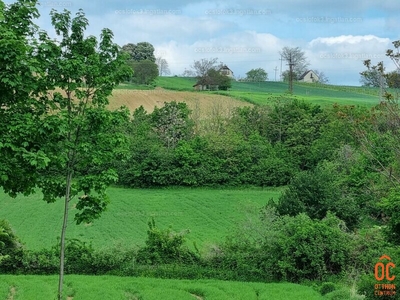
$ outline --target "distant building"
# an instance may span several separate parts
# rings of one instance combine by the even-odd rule
[[[211,90],[218,90],[219,85],[215,84],[202,84],[199,82],[197,82],[194,86],[193,84],[193,88],[198,91]]]
[[[320,81],[318,76],[314,71],[310,70],[309,70],[302,74],[298,80],[299,82],[303,82],[312,83]]]
[[[220,74],[223,75],[227,76],[233,79],[234,77],[233,71],[231,69],[230,70],[228,66],[224,65],[219,69]]]

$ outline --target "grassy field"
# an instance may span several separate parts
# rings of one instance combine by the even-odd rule
[[[100,299],[125,300],[141,299],[146,300],[200,300],[204,299],[211,300],[230,300],[234,299],[241,300],[265,300],[269,299],[280,300],[319,300],[323,298],[319,293],[308,287],[286,283],[249,283],[208,280],[175,280],[144,278],[138,278],[103,276],[86,276],[68,275],[65,279],[65,290],[69,300],[96,300]],[[0,275],[0,300],[13,300],[54,299],[56,294],[57,282],[57,276],[16,276]]]
[[[370,106],[379,103],[379,90],[376,88],[371,88],[347,86],[323,85],[318,84],[294,83],[294,96],[300,99],[322,105],[330,105],[336,103],[342,104],[363,105]],[[227,91],[222,91],[216,92],[206,91],[200,92],[206,94],[213,93],[220,94],[247,101],[254,104],[259,104],[263,105],[271,103],[271,99],[278,96],[283,95],[288,92],[288,84],[283,82],[276,82],[272,81],[262,82],[244,82],[232,81],[232,88]],[[156,85],[165,89],[180,91],[193,91],[193,84],[197,81],[193,78],[171,77],[161,77],[156,80]]]
[[[147,224],[154,216],[157,227],[164,228],[172,225],[172,229],[179,232],[186,229],[190,230],[187,239],[190,247],[195,241],[201,251],[224,238],[234,227],[239,222],[245,218],[247,211],[260,208],[271,198],[277,198],[280,193],[279,189],[268,190],[259,188],[255,189],[190,189],[186,188],[172,189],[135,189],[109,188],[109,195],[111,201],[106,212],[97,220],[93,224],[77,225],[73,222],[74,208],[71,209],[68,231],[68,238],[78,238],[84,241],[91,242],[97,248],[120,245],[130,247],[136,245],[143,245],[146,237]],[[40,193],[27,197],[20,196],[14,199],[0,192],[0,219],[8,219],[16,233],[25,244],[28,249],[36,249],[47,248],[55,244],[61,229],[63,205],[61,199],[49,205],[40,199]]]

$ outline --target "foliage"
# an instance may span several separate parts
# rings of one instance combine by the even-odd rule
[[[152,126],[160,139],[164,144],[168,148],[175,148],[179,141],[184,140],[188,140],[192,136],[193,132],[193,121],[189,119],[190,111],[186,103],[178,103],[174,101],[170,102],[165,102],[163,107],[159,108],[156,106],[150,117]]]
[[[213,69],[209,69],[205,77],[199,78],[199,79],[198,83],[209,86],[218,86],[219,91],[220,90],[225,90],[225,91],[231,88],[231,78],[225,75],[221,74],[219,70]]]
[[[359,216],[360,208],[352,195],[345,195],[345,188],[341,182],[335,165],[330,163],[319,164],[314,170],[300,172],[293,178],[287,190],[284,191],[277,205],[277,211],[282,215],[287,215],[294,216],[300,213],[304,213],[313,219],[322,219],[327,215],[328,211],[335,213],[341,220],[345,221],[346,226],[351,229],[355,228],[359,222],[360,214]]]
[[[135,61],[137,62],[147,60],[153,62],[157,61],[154,55],[154,50],[155,50],[152,44],[148,42],[140,42],[136,44],[130,43],[129,43],[123,46],[122,47],[122,51],[128,54],[131,61]]]
[[[14,269],[20,267],[21,263],[21,258],[23,254],[23,248],[21,243],[19,239],[15,234],[7,220],[0,219],[0,272],[4,273],[10,272]]]
[[[153,265],[175,263],[189,264],[197,261],[198,259],[196,254],[192,252],[184,246],[185,238],[184,240],[185,233],[175,233],[170,229],[162,230],[157,228],[155,224],[154,217],[148,224],[149,230],[148,228],[147,235],[146,246],[140,249],[139,250],[136,257],[136,261],[140,264],[148,264]]]
[[[383,63],[381,62],[374,66],[371,66],[371,60],[365,60],[364,62],[364,66],[367,67],[367,70],[360,72],[361,77],[360,81],[363,86],[374,87],[384,87],[387,85],[384,73],[385,68],[383,67]]]
[[[143,60],[139,61],[133,61],[128,63],[132,67],[133,71],[133,75],[132,79],[134,83],[141,84],[146,84],[146,85],[150,84],[157,78],[159,71],[156,63],[153,62],[149,60]]]
[[[267,72],[263,69],[262,68],[258,68],[256,69],[252,69],[246,73],[246,78],[243,80],[247,81],[256,82],[264,81],[268,80],[268,76]]]
[[[321,285],[320,290],[321,295],[325,295],[332,292],[336,290],[336,285],[334,283],[330,282],[325,282]]]
[[[81,9],[73,19],[69,10],[62,13],[51,10],[51,20],[59,41],[49,38],[46,32],[41,31],[29,42],[23,38],[30,29],[30,22],[18,16],[19,10],[30,13],[35,12],[34,7],[22,5],[10,14],[18,17],[12,21],[12,27],[26,30],[21,33],[20,48],[26,47],[25,55],[28,59],[21,59],[28,69],[23,72],[16,72],[13,84],[25,78],[25,73],[29,70],[27,82],[31,84],[25,88],[24,94],[18,95],[18,101],[10,101],[14,96],[15,85],[6,86],[6,106],[1,106],[1,114],[5,116],[5,121],[0,129],[3,134],[0,146],[5,146],[5,156],[16,154],[10,164],[26,165],[30,168],[21,167],[19,176],[28,180],[21,186],[8,181],[13,178],[7,163],[1,180],[6,191],[13,195],[17,192],[33,192],[33,186],[41,188],[45,202],[52,202],[61,197],[65,198],[64,221],[61,233],[60,258],[60,281],[58,298],[62,298],[62,290],[64,259],[64,244],[70,200],[83,192],[76,205],[78,211],[75,216],[77,223],[88,222],[99,217],[107,204],[106,187],[117,180],[116,173],[104,165],[120,154],[121,147],[124,143],[124,137],[115,130],[128,117],[126,110],[114,111],[106,110],[107,100],[113,89],[129,72],[123,66],[126,60],[120,54],[118,46],[112,42],[113,34],[109,29],[102,29],[100,42],[93,36],[85,37],[84,32],[89,23]]]
[[[387,197],[383,198],[378,205],[382,210],[385,215],[386,220],[387,219],[385,231],[388,240],[400,246],[400,192],[398,188],[391,190]]]
[[[284,280],[294,282],[306,280],[324,280],[327,276],[338,275],[345,271],[347,263],[347,253],[350,249],[348,242],[351,238],[341,228],[341,221],[330,213],[322,220],[312,220],[306,215],[301,213],[294,217],[286,216],[278,216],[273,209],[267,207],[262,213],[261,219],[255,220],[251,218],[245,223],[240,225],[239,230],[231,236],[212,260],[215,265],[219,263],[220,267],[237,270],[249,277],[250,273],[257,278],[264,278],[268,280]]]
[[[400,88],[400,75],[398,71],[393,71],[385,74],[386,81],[389,88],[393,88],[396,89]]]

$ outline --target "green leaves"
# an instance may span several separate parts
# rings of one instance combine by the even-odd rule
[[[82,222],[89,223],[96,219],[100,217],[102,212],[106,209],[108,202],[109,204],[109,199],[106,194],[93,195],[91,194],[88,195],[84,195],[79,197],[78,204],[77,202],[76,207],[80,212],[76,213],[75,220],[78,225],[82,223]]]

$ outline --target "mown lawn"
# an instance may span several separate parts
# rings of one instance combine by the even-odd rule
[[[281,189],[209,189],[205,188],[193,189],[187,188],[165,189],[129,189],[113,187],[109,189],[110,203],[107,210],[100,218],[91,224],[75,225],[73,219],[75,208],[71,209],[69,225],[67,234],[68,238],[78,238],[84,241],[91,242],[96,248],[100,248],[118,245],[130,247],[137,245],[143,245],[146,238],[147,225],[153,216],[158,227],[163,228],[171,226],[174,231],[191,230],[187,237],[188,245],[192,247],[194,241],[201,250],[223,239],[246,215],[246,211],[260,208],[271,198],[275,199],[280,195]],[[37,249],[48,248],[56,243],[61,230],[63,207],[63,203],[61,199],[49,204],[41,200],[41,195],[37,194],[26,197],[20,196],[14,199],[0,192],[0,219],[8,219],[16,233],[25,244],[28,249]]]
[[[67,275],[65,279],[65,291],[70,300],[96,300],[100,299],[107,300],[131,300],[135,299],[148,300],[192,300],[196,299],[219,300],[298,300],[319,300],[323,298],[319,293],[308,287],[287,283],[251,283],[210,280],[179,280],[144,278],[117,277],[111,276],[89,276]],[[57,276],[22,276],[0,275],[0,300],[12,300],[55,299],[57,288]]]

